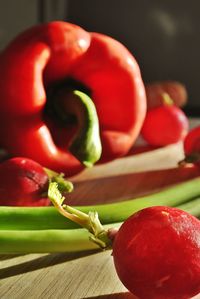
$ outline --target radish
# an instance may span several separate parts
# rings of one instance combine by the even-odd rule
[[[115,267],[119,278],[128,290],[141,299],[188,299],[200,292],[200,221],[196,218],[188,213],[176,208],[158,206],[144,209],[134,214],[124,222],[114,237],[113,246],[113,255]]]
[[[156,81],[158,82],[153,82],[145,84],[146,95],[147,99],[147,108],[150,109],[155,107],[162,106],[163,102],[163,96],[162,98],[163,93],[167,93],[174,100],[174,104],[179,107],[182,107],[186,105],[188,98],[188,93],[186,87],[183,83],[175,81]]]
[[[200,221],[184,210],[191,211],[195,215],[200,216],[200,204],[197,190],[199,185],[199,179],[172,188],[156,198],[161,202],[163,194],[166,201],[174,193],[175,198],[179,188],[183,189],[182,199],[185,193],[189,192],[193,199],[182,204],[177,208],[162,206],[153,206],[138,210],[130,218],[125,217],[127,210],[133,214],[131,201],[123,202],[124,206],[119,203],[86,207],[81,210],[65,204],[65,198],[60,190],[59,182],[50,182],[48,189],[48,197],[60,214],[84,228],[76,230],[77,226],[59,229],[56,225],[50,229],[43,226],[47,219],[55,219],[56,214],[52,216],[56,211],[49,207],[36,208],[24,208],[18,215],[12,206],[12,208],[7,207],[1,211],[0,248],[0,253],[24,253],[67,252],[87,250],[96,250],[99,246],[103,249],[112,249],[115,267],[119,278],[129,291],[141,299],[188,299],[200,292]],[[9,228],[10,219],[14,217],[20,222],[26,209],[33,220],[38,222],[40,218],[40,229],[35,229],[33,224],[22,230],[18,228]],[[117,212],[120,220],[124,219],[123,223],[115,221],[106,225],[101,224],[98,214],[106,211],[109,218]],[[135,199],[135,204],[138,209],[143,198]],[[34,217],[33,209],[39,217]],[[153,194],[150,201],[153,205]],[[171,203],[175,200],[171,197]],[[58,226],[61,220],[58,219]]]
[[[47,195],[49,183],[49,179],[56,181],[62,181],[62,183],[67,185],[67,188],[71,189],[72,184],[64,180],[62,176],[48,169],[43,168],[40,164],[30,159],[22,157],[17,157],[6,160],[0,164],[0,206],[46,206],[50,204],[50,200],[49,200]]]
[[[197,165],[199,168],[200,164],[200,126],[196,126],[189,131],[184,140],[184,150],[185,156],[184,160],[180,161],[179,165],[184,165],[187,163],[191,163]]]
[[[149,109],[147,112],[141,131],[142,136],[146,142],[153,146],[164,146],[182,141],[183,141],[188,132],[189,128],[189,122],[187,117],[183,111],[178,107],[174,103],[172,99],[170,98],[168,94],[163,94],[163,105]]]
[[[186,212],[178,208],[163,206],[152,206],[140,210],[125,220],[118,230],[114,226],[108,229],[102,225],[95,210],[91,211],[87,214],[68,205],[63,204],[64,198],[58,189],[56,183],[52,183],[49,188],[48,194],[50,199],[56,208],[62,215],[87,229],[91,234],[90,239],[99,246],[104,249],[112,248],[115,267],[118,275],[121,281],[130,292],[142,299],[187,299],[199,293],[200,291],[200,222],[197,218]]]

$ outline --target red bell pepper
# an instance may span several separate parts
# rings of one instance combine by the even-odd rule
[[[0,117],[2,124],[0,128],[0,135],[1,145],[13,156],[22,156],[30,158],[38,162],[43,166],[72,175],[84,168],[80,160],[86,165],[94,164],[101,157],[100,161],[107,161],[125,155],[133,144],[138,135],[144,119],[146,110],[146,101],[145,90],[138,65],[134,58],[124,46],[110,37],[97,33],[89,33],[78,26],[69,23],[57,21],[33,27],[15,38],[0,55]],[[98,125],[97,114],[99,120],[101,144],[98,138]]]

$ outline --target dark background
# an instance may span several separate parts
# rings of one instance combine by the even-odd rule
[[[156,0],[124,0],[120,1],[116,0],[45,0],[40,1],[36,0],[10,0],[0,1],[0,48],[2,48],[19,32],[32,25],[43,22],[54,20],[63,20],[71,22],[81,26],[88,31],[95,31],[107,34],[119,40],[132,52],[139,64],[144,82],[150,82],[160,80],[176,80],[185,84],[189,95],[189,101],[185,109],[190,114],[196,115],[200,116],[200,96],[199,92],[200,78],[199,70],[200,66],[200,2],[197,0],[170,0],[166,1]]]

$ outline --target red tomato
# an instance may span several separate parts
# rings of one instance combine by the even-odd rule
[[[181,109],[174,105],[169,105],[165,104],[165,105],[158,107],[153,108],[148,111],[145,119],[143,125],[141,132],[142,137],[151,145],[156,146],[164,146],[178,142],[183,140],[187,133],[189,128],[189,124],[188,119],[184,113]]]
[[[141,299],[188,299],[200,292],[200,221],[193,216],[177,208],[163,207],[152,207],[141,210],[133,215],[125,221],[116,234],[113,244],[113,256],[117,274],[122,282],[128,290]]]

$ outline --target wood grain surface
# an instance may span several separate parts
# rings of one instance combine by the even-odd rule
[[[98,251],[95,252],[86,252],[66,254],[46,254],[6,255],[0,256],[0,299],[27,299],[53,298],[80,299],[84,298],[91,299],[134,299],[135,297],[129,293],[119,280],[115,272],[112,258],[111,251],[102,252]],[[186,180],[197,175],[197,173],[189,168],[184,171],[175,168],[177,164],[183,157],[183,153],[182,144],[178,144],[163,148],[145,152],[138,154],[131,154],[124,158],[102,165],[95,166],[72,178],[75,186],[74,192],[68,197],[68,201],[72,204],[91,204],[103,202],[120,201],[156,191],[165,186],[173,184],[177,182]],[[200,298],[199,295],[194,298]]]

